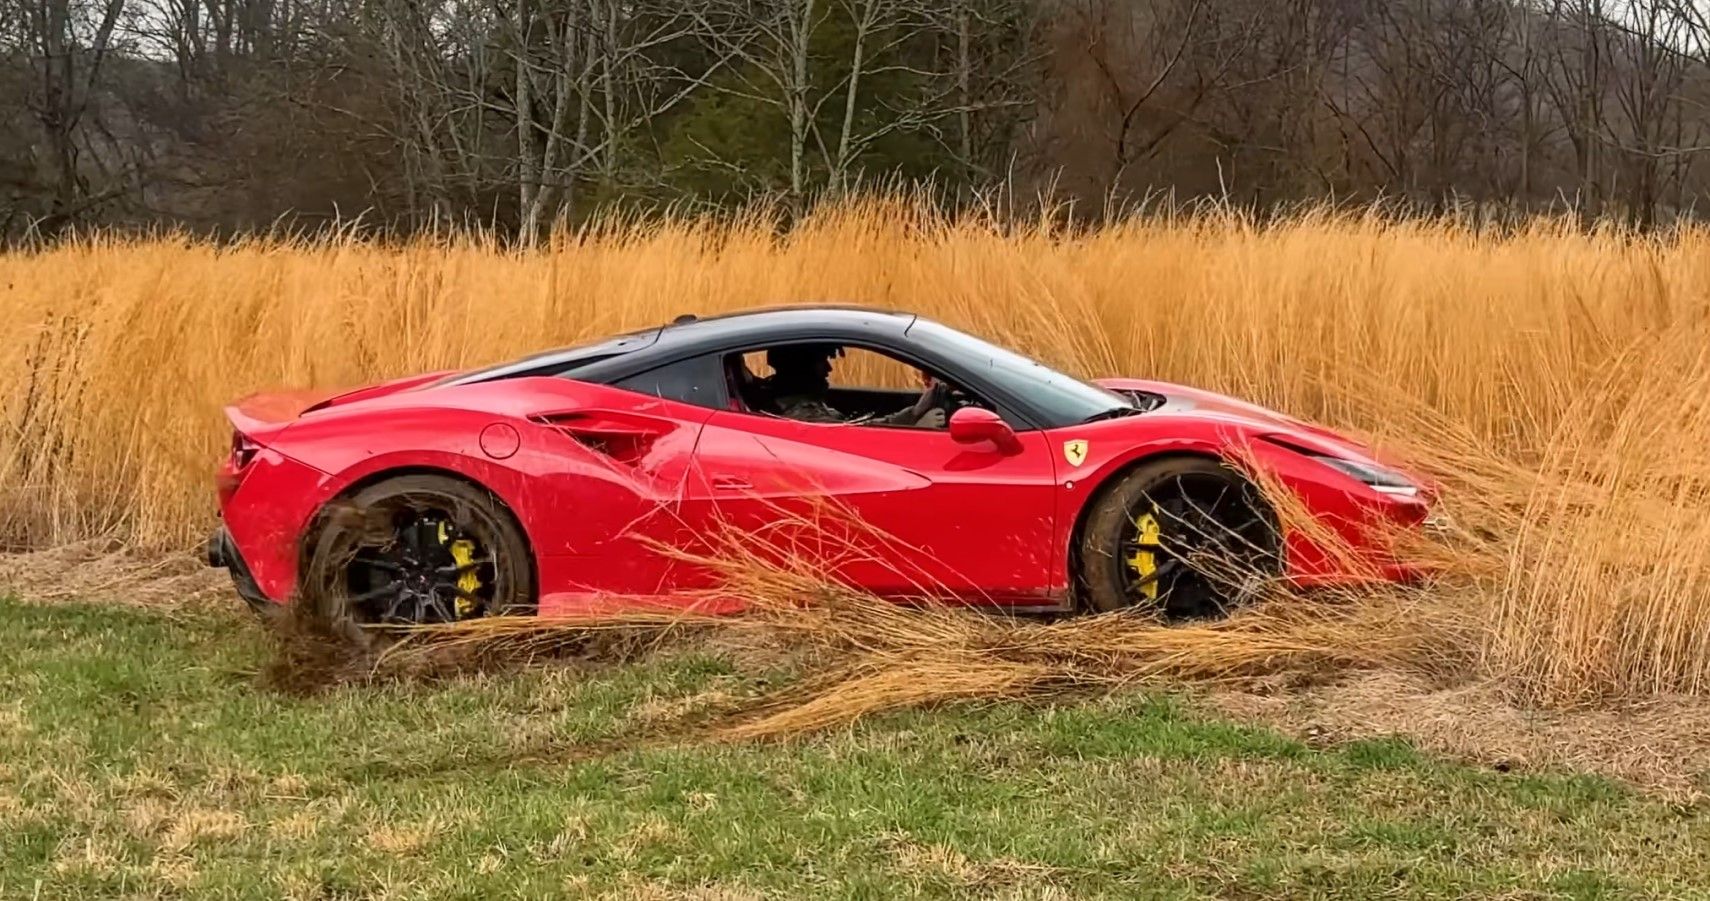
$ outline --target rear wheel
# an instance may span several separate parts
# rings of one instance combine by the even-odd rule
[[[527,543],[513,516],[491,493],[459,479],[432,475],[412,475],[388,479],[365,488],[329,509],[314,537],[301,582],[319,614],[329,622],[358,627],[373,625],[417,625],[454,622],[483,616],[532,612],[535,587]]]
[[[1078,545],[1078,573],[1084,600],[1093,610],[1149,609],[1171,620],[1222,616],[1249,599],[1281,570],[1280,536],[1269,506],[1251,483],[1230,467],[1212,459],[1179,457],[1142,464],[1102,492],[1087,517]]]

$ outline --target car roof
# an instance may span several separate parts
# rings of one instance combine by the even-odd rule
[[[845,304],[805,304],[746,309],[704,317],[686,314],[669,323],[602,338],[580,345],[537,353],[524,358],[449,377],[438,384],[462,384],[533,375],[567,373],[624,361],[621,371],[752,341],[781,342],[819,339],[900,338],[917,319],[916,314],[873,307]]]
[[[737,311],[705,317],[682,317],[661,328],[658,337],[658,348],[698,345],[714,346],[729,343],[729,339],[791,340],[796,337],[842,334],[851,335],[871,334],[900,335],[918,318],[916,314],[880,308],[855,305],[814,304],[810,305],[777,306]]]
[[[822,343],[871,348],[952,380],[990,400],[997,412],[1018,429],[1056,427],[1087,421],[1089,413],[1106,413],[1119,398],[1111,392],[1078,381],[1032,360],[979,338],[903,311],[847,304],[808,304],[750,309],[705,317],[683,315],[668,323],[474,372],[455,375],[427,387],[458,385],[513,378],[562,377],[592,384],[616,385],[673,367],[686,366],[672,378],[722,385],[726,375],[718,363],[728,353],[800,343]]]

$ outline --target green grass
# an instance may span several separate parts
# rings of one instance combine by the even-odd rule
[[[258,628],[238,614],[166,614],[129,609],[0,603],[0,897],[480,897],[608,894],[625,897],[1035,897],[1710,896],[1710,818],[1704,810],[1669,806],[1594,777],[1508,775],[1434,760],[1397,741],[1364,742],[1320,752],[1269,731],[1204,718],[1183,702],[1133,695],[1055,705],[1004,704],[893,715],[829,736],[769,745],[624,747],[622,740],[695,699],[751,690],[753,678],[714,656],[682,654],[614,668],[554,668],[440,684],[351,689],[304,701],[262,690],[253,674],[266,649]]]

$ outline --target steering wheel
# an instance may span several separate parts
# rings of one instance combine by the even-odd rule
[[[978,407],[982,406],[976,399],[952,383],[942,380],[945,389],[938,403],[930,409],[942,410],[946,418],[965,407]]]
[[[951,385],[946,392],[944,401],[941,407],[949,415],[965,407],[976,407],[981,406],[974,398],[961,389]]]

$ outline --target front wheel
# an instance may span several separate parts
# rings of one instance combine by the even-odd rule
[[[1171,620],[1220,617],[1250,598],[1259,587],[1275,578],[1281,568],[1281,539],[1272,510],[1255,487],[1237,471],[1216,460],[1181,456],[1142,464],[1101,492],[1088,514],[1077,548],[1078,580],[1087,606],[1099,612],[1133,608],[1152,610]]]
[[[410,474],[368,486],[329,508],[312,536],[299,581],[316,613],[329,622],[358,631],[369,625],[419,625],[454,622],[482,616],[530,612],[535,601],[533,569],[526,540],[513,515],[488,491],[452,477]]]

